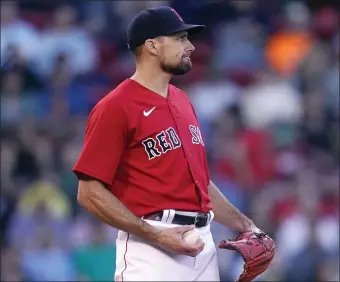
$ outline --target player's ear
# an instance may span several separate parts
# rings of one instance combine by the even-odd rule
[[[159,54],[158,53],[158,50],[157,41],[152,39],[149,39],[145,41],[145,46],[148,51],[155,55]]]

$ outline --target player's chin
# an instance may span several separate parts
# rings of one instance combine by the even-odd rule
[[[172,73],[175,75],[183,75],[187,73],[191,70],[191,66],[186,66],[188,67],[183,67],[179,68],[174,72]]]
[[[167,65],[166,64],[162,64],[162,68],[164,71],[173,75],[181,75],[185,74],[190,71],[192,66],[191,63],[192,62],[186,62],[182,61],[181,63],[175,66]]]
[[[187,73],[192,69],[192,65],[191,61],[187,61],[189,62],[182,62],[177,68],[177,75],[182,75]]]

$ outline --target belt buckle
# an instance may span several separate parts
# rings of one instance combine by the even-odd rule
[[[202,227],[207,225],[208,220],[208,216],[207,214],[197,213],[194,220],[194,225],[197,226],[197,222],[198,223],[200,219],[205,220],[205,224],[200,227]]]

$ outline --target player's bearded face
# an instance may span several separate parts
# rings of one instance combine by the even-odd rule
[[[176,62],[170,62],[165,59],[162,59],[161,62],[161,67],[163,71],[173,75],[182,75],[190,71],[192,67],[192,64],[189,56],[187,55],[182,55],[178,63],[178,59]]]
[[[189,41],[186,34],[182,33],[166,39],[165,45],[161,56],[160,57],[160,65],[162,70],[172,75],[182,75],[190,71],[192,67],[192,64],[190,58],[191,53],[193,52],[195,48]]]

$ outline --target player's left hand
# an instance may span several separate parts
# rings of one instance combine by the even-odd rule
[[[273,240],[265,233],[256,227],[251,227],[244,232],[240,234],[233,240],[223,241],[219,244],[219,248],[221,248],[238,251],[241,255],[245,263],[243,271],[236,282],[247,282],[251,281],[266,270],[269,266],[274,257],[275,253],[275,244]]]

